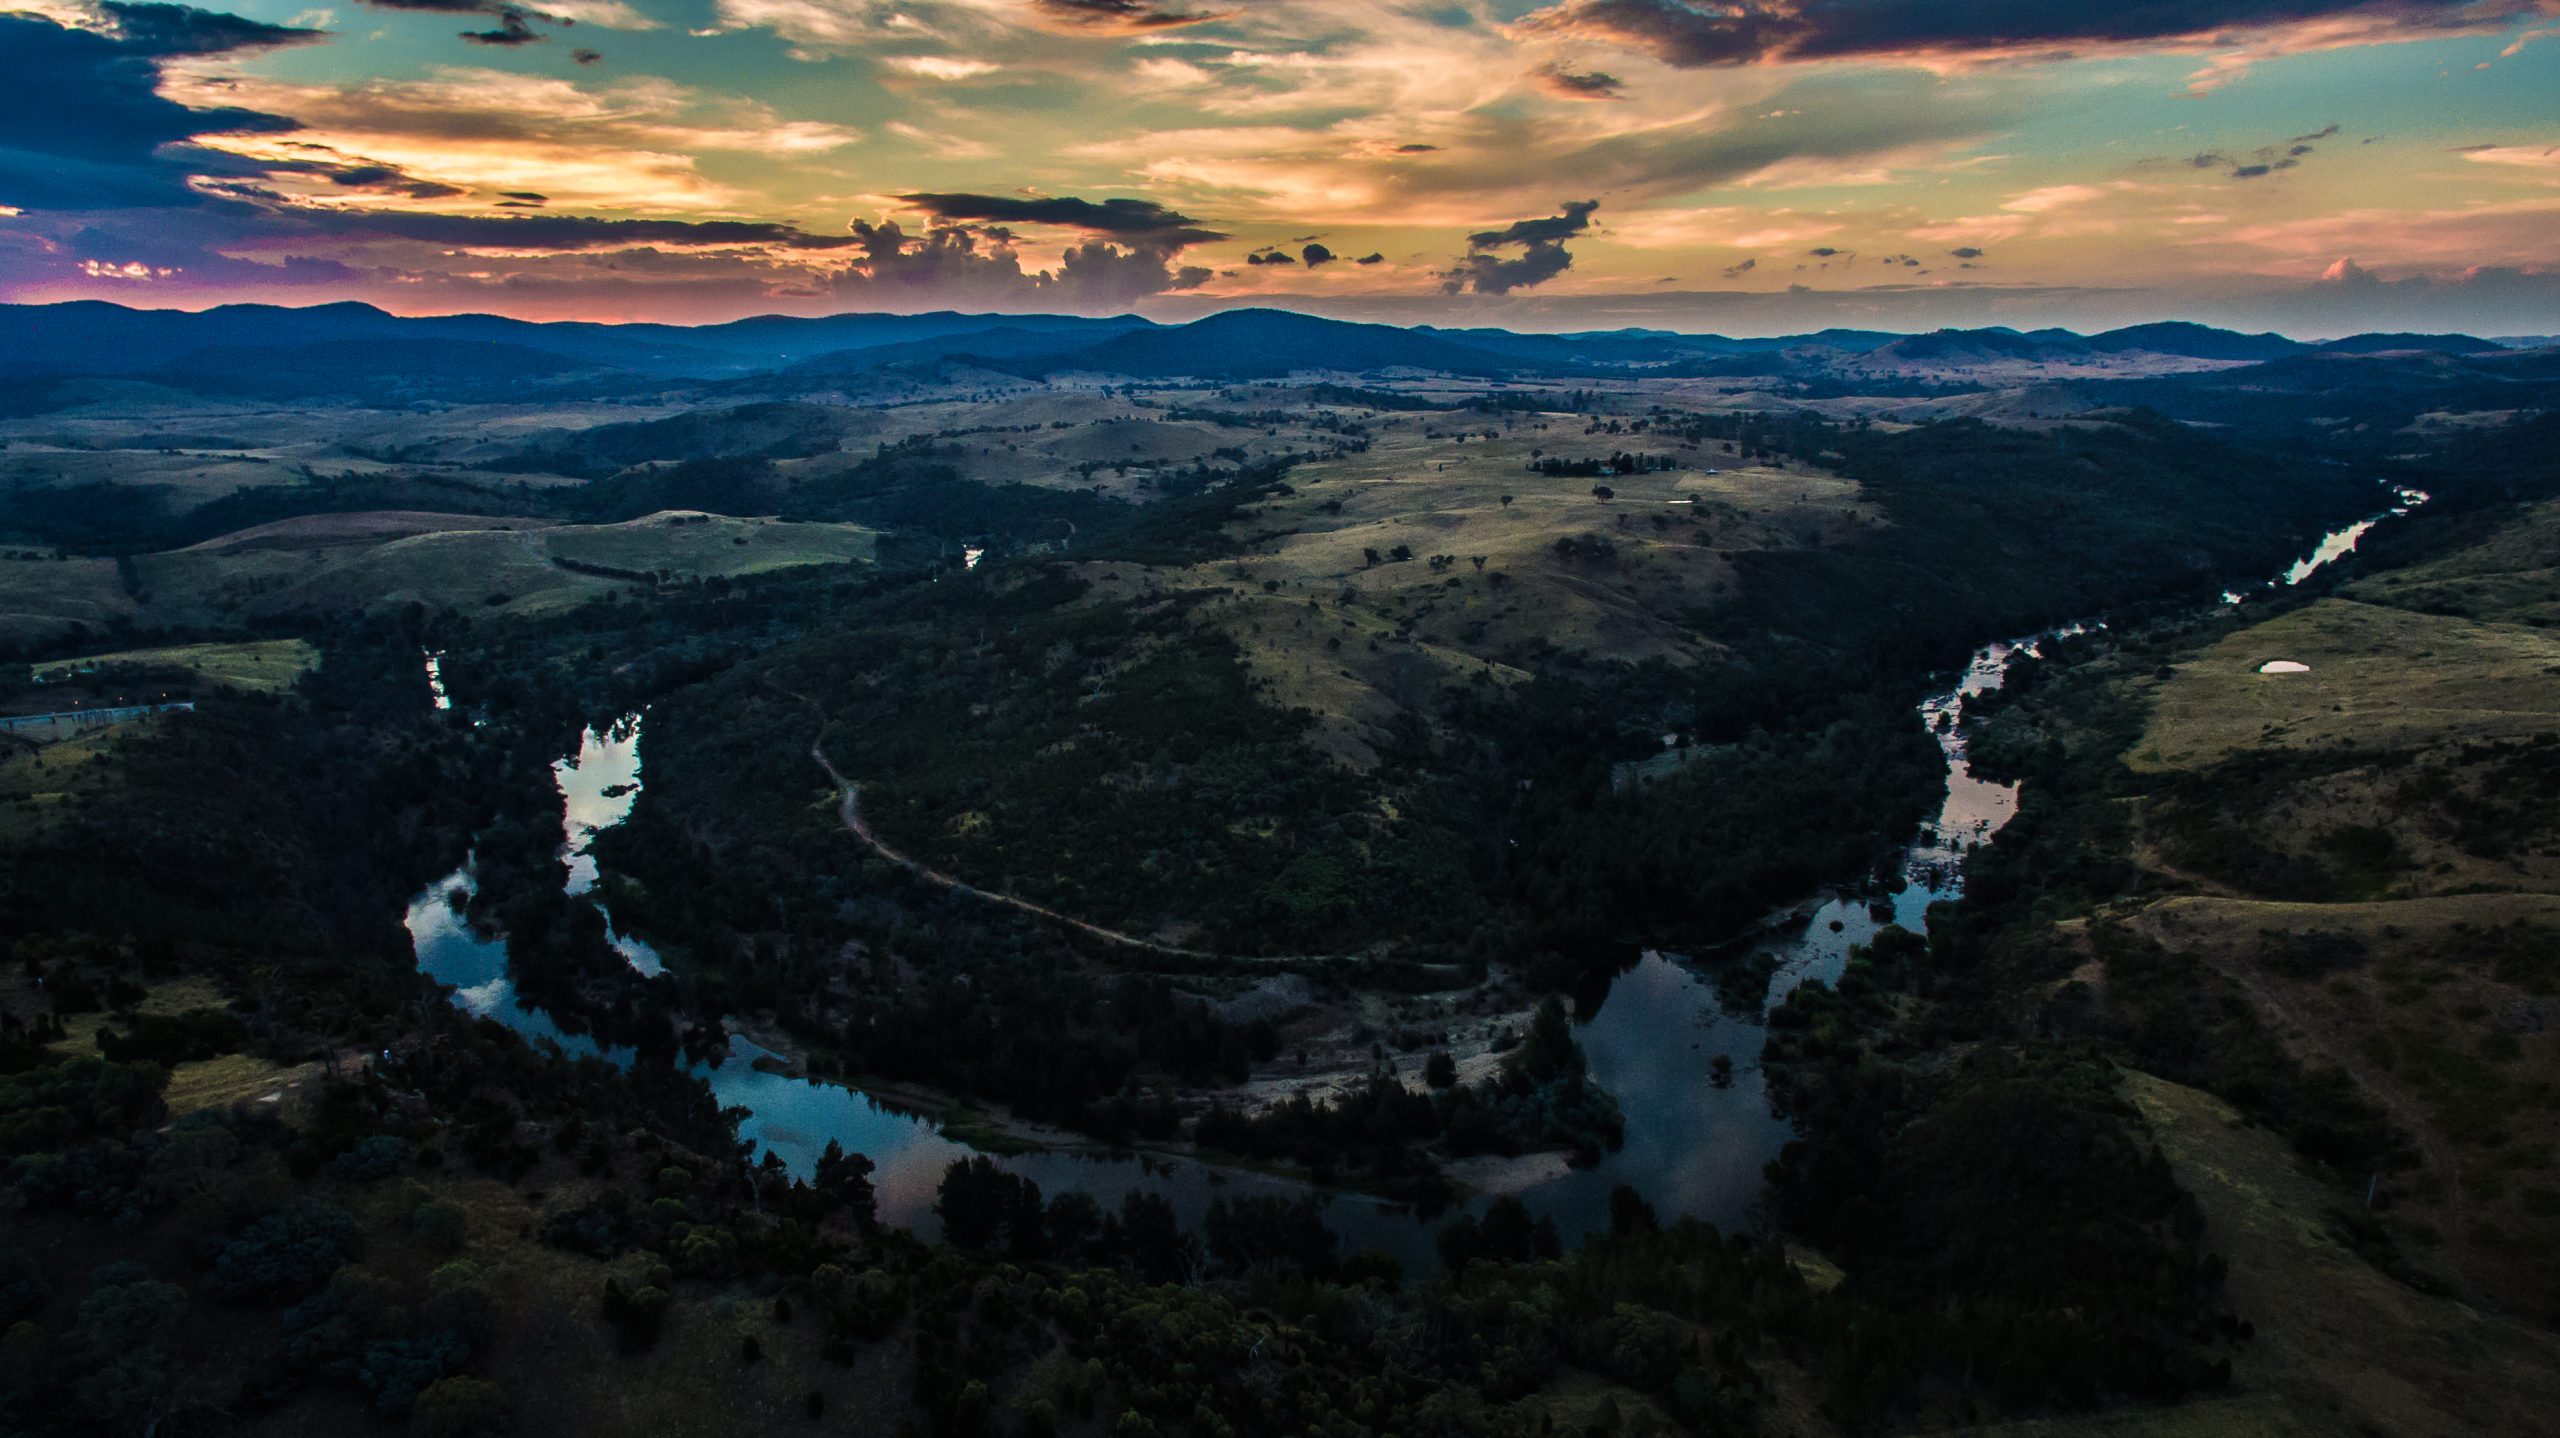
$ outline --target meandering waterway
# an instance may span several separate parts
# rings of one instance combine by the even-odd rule
[[[1995,836],[2017,811],[2017,787],[1976,776],[1967,757],[1966,705],[2003,685],[2013,661],[2086,626],[2075,624],[1976,650],[1962,674],[1918,706],[1946,761],[1946,793],[1938,814],[1904,849],[1897,871],[1878,886],[1824,892],[1733,946],[1777,961],[1765,997],[1730,1010],[1718,997],[1711,964],[1648,951],[1578,1017],[1577,1034],[1596,1081],[1617,1096],[1626,1118],[1626,1143],[1590,1168],[1533,1173],[1515,1191],[1533,1212],[1553,1220],[1568,1243],[1607,1226],[1607,1194],[1630,1184],[1665,1214],[1692,1214],[1731,1228],[1750,1222],[1764,1186],[1763,1169],[1790,1137],[1789,1124],[1773,1115],[1758,1066],[1767,1014],[1805,981],[1835,982],[1852,951],[1889,924],[1925,933],[1929,905],[1959,895],[1964,854]],[[774,1072],[765,1050],[734,1034],[725,1060],[692,1066],[723,1106],[744,1109],[740,1137],[805,1178],[829,1140],[871,1157],[882,1220],[937,1237],[933,1194],[948,1163],[975,1152],[933,1123],[846,1086]],[[1417,1272],[1433,1265],[1436,1228],[1456,1210],[1482,1207],[1481,1197],[1428,1216],[1370,1196],[1320,1189],[1274,1175],[1128,1153],[1045,1150],[996,1159],[1052,1193],[1080,1189],[1110,1207],[1136,1188],[1164,1193],[1191,1223],[1217,1194],[1320,1192],[1327,1222],[1350,1249],[1381,1247]],[[515,991],[503,936],[477,931],[462,914],[474,880],[468,861],[414,898],[406,916],[422,971],[452,988],[454,1004],[539,1042],[627,1067],[636,1056],[565,1029]],[[627,818],[642,788],[641,715],[583,734],[578,751],[556,763],[569,894],[608,898],[591,846],[596,835]],[[2376,524],[2426,502],[2418,491],[2396,491],[2390,508],[2325,536],[2311,553],[2259,589],[2295,584],[2347,554]],[[643,940],[615,929],[606,912],[612,943],[644,975],[664,972],[663,958]],[[447,704],[438,655],[427,659],[439,709]],[[1731,1063],[1732,1081],[1720,1088],[1709,1077],[1719,1056]]]

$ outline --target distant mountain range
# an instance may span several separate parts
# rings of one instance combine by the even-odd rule
[[[297,308],[240,304],[191,313],[85,302],[0,308],[0,375],[31,378],[122,377],[228,392],[364,390],[402,380],[433,387],[740,379],[765,374],[799,382],[917,362],[966,362],[1018,374],[1088,372],[1146,378],[1251,379],[1308,371],[1362,372],[1403,368],[1478,375],[1754,374],[1849,363],[1854,368],[2093,362],[2103,357],[2147,355],[2231,363],[2392,354],[2487,356],[2515,346],[2467,335],[2369,334],[2318,344],[2181,322],[2143,324],[2094,334],[1999,327],[1914,334],[1838,329],[1774,338],[1736,338],[1636,329],[1560,334],[1358,324],[1274,309],[1230,309],[1184,325],[1162,325],[1134,316],[852,314],[813,319],[767,316],[714,325],[539,323],[482,314],[405,319],[356,302]]]

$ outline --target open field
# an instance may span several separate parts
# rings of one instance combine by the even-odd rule
[[[548,522],[536,519],[449,514],[429,511],[359,511],[300,516],[235,531],[187,547],[182,553],[239,554],[255,550],[306,550],[342,545],[373,545],[424,534],[480,530],[509,530],[541,527]]]
[[[46,643],[70,634],[76,624],[96,631],[137,614],[138,607],[124,588],[113,560],[85,557],[58,557],[27,551],[0,551],[0,639]]]
[[[97,628],[120,617],[142,627],[369,611],[412,603],[467,612],[530,615],[557,612],[648,578],[674,582],[752,575],[800,565],[869,562],[878,536],[860,526],[666,512],[612,525],[574,525],[402,511],[317,515],[263,525],[178,550],[139,556],[124,564],[132,584],[123,583],[116,560],[0,559],[0,634],[36,644],[66,636],[75,621]]]
[[[2348,745],[2371,749],[2393,749],[2530,737],[2560,729],[2560,635],[2331,599],[2238,631],[2177,666],[2175,676],[2152,689],[2153,719],[2128,761],[2137,769],[2195,769],[2245,750],[2310,751]],[[2262,664],[2288,660],[2309,665],[2309,672],[2261,674]]]
[[[1149,497],[1153,472],[1326,450],[1339,442],[1340,435],[1307,422],[1334,408],[1255,390],[1126,397],[1061,386],[1013,393],[999,399],[937,398],[880,409],[849,411],[863,422],[862,439],[847,441],[844,452],[781,462],[781,472],[803,481],[843,473],[882,446],[927,440],[960,478],[992,486],[1018,484],[1086,490],[1140,502]],[[1236,416],[1222,422],[1210,413]]]
[[[683,407],[570,400],[525,404],[454,404],[425,409],[229,400],[127,382],[95,381],[96,400],[40,415],[0,421],[0,439],[9,441],[0,473],[15,481],[77,482],[116,462],[167,451],[170,462],[143,470],[157,482],[200,485],[213,498],[216,465],[242,466],[267,482],[297,482],[296,465],[307,463],[328,474],[480,464],[521,448],[531,436],[664,417]]]
[[[121,651],[63,660],[35,666],[35,677],[47,681],[66,679],[86,670],[122,666],[180,669],[202,682],[266,694],[286,690],[319,661],[318,652],[307,640],[286,640],[216,643]]]
[[[1290,476],[1294,493],[1253,506],[1232,527],[1243,551],[1162,582],[1177,587],[1226,586],[1234,598],[1203,609],[1239,645],[1273,703],[1314,712],[1327,750],[1358,765],[1370,760],[1369,738],[1402,710],[1428,711],[1444,686],[1516,681],[1547,646],[1613,660],[1688,663],[1704,649],[1686,622],[1732,589],[1735,553],[1840,541],[1878,518],[1851,481],[1804,467],[1741,463],[1661,436],[1585,434],[1582,415],[1464,416],[1395,414],[1373,421],[1377,437],[1367,452],[1301,465]],[[1691,467],[1594,479],[1540,474],[1529,468],[1537,458],[1596,459],[1620,450],[1675,459]],[[1455,424],[1479,425],[1462,439]]]
[[[544,552],[553,559],[620,570],[688,578],[749,575],[803,565],[867,562],[875,552],[877,535],[868,529],[847,524],[790,523],[758,518],[732,518],[692,512],[662,512],[616,525],[562,526],[542,531],[538,538]]]

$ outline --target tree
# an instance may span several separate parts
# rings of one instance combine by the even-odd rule
[[[1457,1081],[1457,1068],[1453,1057],[1447,1050],[1436,1050],[1427,1058],[1425,1066],[1425,1079],[1429,1086],[1436,1090],[1443,1090],[1453,1087]]]
[[[1236,1277],[1267,1270],[1291,1270],[1321,1278],[1335,1270],[1338,1239],[1322,1222],[1323,1201],[1311,1193],[1294,1198],[1251,1196],[1213,1199],[1204,1220],[1209,1253],[1221,1271]]]
[[[836,1206],[851,1213],[862,1228],[869,1229],[876,1221],[876,1197],[871,1179],[875,1164],[866,1154],[847,1154],[838,1141],[831,1137],[816,1166],[814,1186]]]
[[[1629,1185],[1621,1184],[1613,1188],[1609,1196],[1610,1230],[1613,1235],[1651,1234],[1659,1230],[1659,1222],[1655,1210],[1639,1192]]]
[[[101,1268],[90,1293],[83,1299],[71,1337],[92,1366],[78,1386],[86,1412],[121,1430],[148,1431],[167,1413],[174,1386],[168,1343],[186,1309],[185,1289],[153,1280],[140,1264],[127,1262]]]
[[[1571,1033],[1571,1024],[1560,1000],[1551,994],[1543,1000],[1533,1018],[1529,1034],[1506,1060],[1506,1071],[1537,1084],[1547,1083],[1569,1071],[1579,1072],[1584,1064],[1583,1056]]]
[[[506,1412],[504,1398],[497,1386],[485,1380],[459,1375],[438,1379],[419,1394],[410,1417],[410,1431],[418,1438],[486,1438],[502,1429]]]
[[[1144,1281],[1151,1283],[1187,1282],[1196,1272],[1200,1259],[1198,1240],[1183,1232],[1170,1202],[1159,1193],[1133,1190],[1124,1198],[1120,1215],[1125,1261]]]
[[[935,1212],[944,1225],[945,1239],[958,1247],[974,1250],[987,1249],[1007,1220],[1009,1204],[1014,1195],[1014,1179],[981,1154],[951,1163],[938,1186]]]

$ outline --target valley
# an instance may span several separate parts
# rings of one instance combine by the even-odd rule
[[[1166,1343],[1245,1372],[1284,1334],[1297,1404],[1352,1386],[1411,1431],[1535,1433],[1586,1412],[1702,1432],[2462,1431],[2538,1410],[2549,1385],[2552,862],[2550,353],[2441,336],[2314,348],[2219,332],[1839,337],[1718,350],[1701,337],[1402,331],[1243,311],[1195,326],[1017,327],[874,315],[871,346],[703,334],[689,357],[608,326],[454,339],[392,381],[321,348],[214,371],[188,339],[83,375],[20,365],[0,434],[0,713],[182,700],[190,706],[0,741],[5,1118],[29,1333],[48,1332],[108,1228],[203,1253],[210,1298],[167,1343],[170,1411],[229,1399],[218,1315],[372,1356],[258,1370],[280,1426],[337,1423],[401,1362],[527,1386],[548,1351],[649,1375],[627,1391],[524,1398],[519,1422],[583,1405],[893,1432],[1116,1410],[1171,1424],[1219,1380],[1150,1377]],[[246,1254],[294,1235],[319,1268],[249,1281]],[[368,1284],[486,1298],[389,1305]]]

